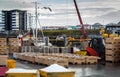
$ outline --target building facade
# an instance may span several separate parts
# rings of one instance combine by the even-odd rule
[[[0,13],[0,31],[4,31],[5,29],[5,21],[4,17],[5,17],[3,12],[1,10]]]
[[[0,20],[1,18],[0,23],[0,29],[3,30],[1,29],[6,30],[11,30],[9,31],[14,30],[27,30],[27,11],[16,10],[12,10],[8,11],[5,10],[1,11],[0,16]]]

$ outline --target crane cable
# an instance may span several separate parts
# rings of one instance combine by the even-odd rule
[[[44,38],[44,34],[42,29],[42,25],[41,25],[39,20],[37,16],[39,26],[42,34],[43,39]]]

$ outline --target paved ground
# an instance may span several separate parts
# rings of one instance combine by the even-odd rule
[[[71,69],[76,71],[75,76],[76,77],[120,77],[120,64],[113,64],[109,63],[108,65],[108,63],[105,65],[100,64],[92,65],[69,65],[68,69]],[[48,66],[34,64],[22,61],[17,61],[17,68],[21,68],[34,69],[40,69]]]

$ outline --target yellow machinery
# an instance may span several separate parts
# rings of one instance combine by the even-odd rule
[[[118,35],[119,34],[114,34],[112,33],[108,34],[104,28],[101,28],[100,32],[103,38],[113,37],[117,37]]]
[[[73,53],[76,54],[83,56],[87,55],[86,48],[88,47],[88,43],[89,39],[85,39],[79,38],[81,39],[76,39],[72,37],[68,37],[68,45],[66,46],[73,46]],[[77,46],[78,49],[76,49]],[[80,49],[79,50],[79,48],[80,48]]]

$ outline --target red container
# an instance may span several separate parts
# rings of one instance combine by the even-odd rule
[[[6,67],[0,67],[0,76],[5,76],[5,72],[9,69]]]

